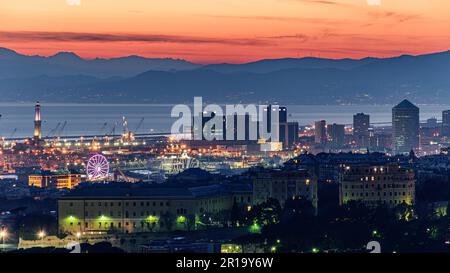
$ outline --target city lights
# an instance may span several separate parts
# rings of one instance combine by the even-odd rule
[[[38,234],[37,233],[39,239],[43,239],[46,235],[45,231],[39,231]]]

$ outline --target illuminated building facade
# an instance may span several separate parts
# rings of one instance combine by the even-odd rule
[[[38,174],[29,175],[28,180],[28,185],[36,187],[45,188],[62,189],[64,188],[71,189],[78,185],[81,181],[81,174],[75,174],[68,172],[60,172],[42,171]]]
[[[232,209],[234,203],[242,204],[245,208],[252,203],[252,196],[249,184],[242,187],[231,187],[223,185],[215,184],[206,186],[176,188],[160,186],[131,187],[127,185],[109,188],[101,187],[90,187],[75,190],[67,196],[58,200],[58,223],[60,232],[74,234],[78,233],[103,232],[132,233],[139,232],[153,232],[179,230],[194,230],[202,227],[202,215],[214,218],[217,223],[221,221],[219,215]]]
[[[373,207],[379,205],[385,205],[389,207],[394,207],[404,203],[408,205],[414,204],[415,200],[415,176],[413,170],[402,168],[397,163],[377,164],[368,164],[357,164],[344,166],[342,177],[339,185],[340,205],[344,204],[350,201],[361,201],[367,205]]]

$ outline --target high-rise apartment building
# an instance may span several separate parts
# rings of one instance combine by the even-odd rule
[[[315,143],[324,145],[325,144],[327,143],[326,123],[326,121],[324,120],[320,120],[322,121],[316,121],[315,124]]]
[[[412,150],[416,151],[419,147],[419,108],[407,100],[403,100],[402,102],[395,106],[392,110],[392,117],[393,133],[392,146],[394,154],[399,154],[408,153]]]
[[[354,137],[357,147],[361,148],[365,148],[369,147],[369,142],[370,136],[369,132],[370,124],[370,116],[363,113],[359,113],[353,116],[353,133]]]

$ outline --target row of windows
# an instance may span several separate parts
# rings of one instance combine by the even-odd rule
[[[161,202],[163,201],[157,202],[155,201],[151,202],[147,201],[145,202],[141,201],[143,202],[125,202],[125,206],[130,206],[130,204],[134,207],[135,207],[139,205],[142,207],[148,207],[151,205],[154,207],[158,205],[161,207],[165,206],[168,207],[170,206],[170,202],[166,201],[167,202]],[[86,202],[84,207],[95,207],[96,205],[99,207],[106,207],[110,206],[111,207],[117,206],[121,207],[122,206],[122,202]],[[223,199],[206,199],[208,200],[200,201],[199,200],[198,205],[202,205],[222,203],[227,200]],[[68,206],[73,207],[74,203],[70,202]],[[241,197],[241,202],[243,202],[243,197]],[[250,202],[250,197],[248,197],[248,202]]]
[[[355,176],[357,177],[351,176],[345,176],[343,180],[348,181],[411,181],[415,179],[411,176],[402,176],[396,177],[398,176],[382,176],[384,177],[377,176],[367,177],[363,177]]]
[[[365,193],[351,193],[352,198],[353,197],[358,196],[363,197],[365,195],[367,198],[369,195],[369,193],[367,192]],[[406,196],[407,193],[405,192],[400,193],[394,192],[395,193],[389,192],[389,196]],[[373,192],[371,192],[370,196],[375,196],[375,193]],[[381,196],[381,193],[379,192],[378,191],[377,196]],[[384,191],[383,196],[387,196],[387,193],[385,192]],[[349,193],[345,193],[346,198],[348,195],[349,197]],[[413,195],[410,193],[408,193],[409,196]]]
[[[96,203],[98,207],[104,206],[105,207],[109,207],[107,206],[113,207],[116,205],[120,207],[121,205],[122,207],[122,202],[116,202],[118,203],[112,202],[86,202],[85,205],[85,207],[90,207],[88,206],[94,207]],[[149,207],[151,203],[152,205],[153,206],[157,206],[159,203],[159,206],[170,206],[170,203],[168,202],[155,202],[157,201],[149,202],[150,201],[145,202],[141,201],[142,202],[131,202],[132,206],[135,207],[139,204],[141,207],[145,206]],[[130,202],[125,202],[125,206],[130,206]],[[69,206],[73,206],[73,202],[71,202],[70,201]]]
[[[402,185],[396,184],[382,184],[383,189],[384,188],[406,188],[407,186],[406,184],[400,184]],[[349,189],[347,188],[356,189],[361,189],[365,188],[368,189],[369,187],[369,185],[367,184],[363,185],[355,185],[347,186],[349,185],[344,185],[344,189]],[[377,186],[381,186],[382,185],[379,185],[371,184],[371,187],[374,188]],[[412,187],[413,186],[409,184],[408,183],[408,187]]]
[[[98,217],[104,216],[115,217],[122,217],[122,212],[120,211],[114,213],[114,211],[110,211],[108,215],[106,212],[98,211],[98,212],[96,215]],[[156,215],[156,213],[154,210],[152,214],[149,213],[149,211],[143,212],[145,211],[141,211],[139,214],[139,216],[143,217],[145,216],[152,215]],[[138,216],[138,213],[137,212],[133,212],[130,214],[129,211],[125,211],[125,218],[129,218],[129,216],[132,215],[132,217],[136,217]],[[85,211],[85,217],[89,217],[90,216],[89,211]],[[170,213],[167,211],[165,212],[159,212],[162,214],[167,213],[165,214]],[[95,216],[95,214],[94,215],[91,216],[94,216]]]
[[[107,222],[100,222],[98,223],[97,224],[98,228],[103,228],[101,227],[108,228],[114,228],[116,227],[113,221],[109,223]],[[155,224],[156,223],[144,222],[140,222],[140,224],[142,228],[146,227],[149,228],[154,226]],[[122,227],[122,223],[120,222],[117,223],[117,228],[121,228]],[[133,228],[135,228],[137,227],[137,223],[136,222],[132,222],[131,225],[132,223]],[[160,222],[158,223],[160,227],[164,227],[164,222]],[[85,228],[89,228],[89,223],[87,222],[85,222]],[[131,222],[125,222],[125,226],[130,226],[130,223]],[[72,227],[75,225],[73,224],[75,223],[71,222],[68,224]],[[81,226],[81,224],[79,221],[76,225]],[[95,224],[91,224],[91,228],[93,228]]]
[[[397,204],[408,203],[407,200],[403,200],[403,199],[401,200],[365,200],[364,203],[369,204],[380,204],[378,203],[385,204]]]

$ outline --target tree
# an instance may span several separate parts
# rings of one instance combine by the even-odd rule
[[[283,217],[287,217],[287,219],[296,218],[302,218],[313,217],[315,214],[315,209],[310,201],[305,198],[298,196],[296,197],[287,199],[284,206],[283,213]]]
[[[166,212],[162,214],[160,218],[161,224],[161,226],[165,227],[166,230],[170,232],[171,231],[172,231],[175,219],[172,213],[168,212]]]
[[[251,211],[251,215],[252,221],[253,223],[257,223],[260,225],[266,226],[271,224],[275,224],[279,222],[281,210],[281,206],[278,200],[277,199],[269,198],[268,200],[260,204],[253,207]]]

